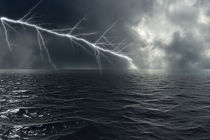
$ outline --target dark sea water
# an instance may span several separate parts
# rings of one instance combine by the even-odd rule
[[[169,74],[162,71],[144,71],[139,73],[133,72],[116,72],[106,71],[102,72],[91,70],[84,70],[82,71],[58,71],[54,72],[38,71],[4,71],[0,72],[0,137],[4,140],[34,139],[41,140],[41,139],[52,140],[56,139],[61,140],[210,140],[210,72],[206,71],[199,74]]]

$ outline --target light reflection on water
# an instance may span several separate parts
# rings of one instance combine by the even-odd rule
[[[113,72],[107,71],[102,74],[99,71],[59,71],[55,72],[39,71],[14,71],[0,72],[0,136],[4,139],[57,139],[94,140],[101,139],[105,140],[116,139],[128,140],[139,139],[210,139],[210,93],[210,76],[208,71],[198,74],[169,74],[163,71],[159,70],[142,71],[138,73]]]

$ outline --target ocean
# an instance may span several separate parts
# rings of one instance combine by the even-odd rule
[[[139,72],[108,71],[86,70],[52,71],[36,71],[30,70],[8,71],[0,71],[0,138],[3,140],[23,140],[27,139],[48,140],[210,140],[210,71],[205,71],[201,73],[169,73],[159,70],[147,70]]]

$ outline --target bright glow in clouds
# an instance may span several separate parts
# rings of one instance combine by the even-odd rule
[[[189,37],[189,35],[194,38],[196,42],[200,42],[202,44],[195,47],[200,47],[201,52],[197,53],[202,53],[207,57],[204,59],[209,59],[210,55],[209,48],[210,44],[209,39],[210,32],[205,30],[210,28],[209,24],[210,22],[210,17],[206,13],[210,11],[209,4],[203,3],[205,4],[199,3],[202,1],[192,0],[176,0],[172,1],[162,0],[158,0],[155,5],[152,14],[144,15],[139,21],[137,25],[131,26],[132,31],[136,33],[140,43],[139,48],[139,54],[143,57],[139,57],[146,63],[149,68],[168,68],[171,62],[167,58],[172,55],[168,51],[175,41],[174,35],[177,33],[179,34],[180,40]],[[183,47],[187,47],[185,48],[189,50],[192,49],[190,45],[185,45],[188,43],[183,42]],[[182,55],[180,59],[186,59]],[[176,54],[175,58],[181,54]]]
[[[164,61],[165,53],[162,47],[157,46],[157,42],[161,42],[163,44],[169,44],[172,40],[172,36],[174,32],[179,31],[179,28],[171,25],[172,24],[168,24],[168,21],[164,20],[165,19],[164,15],[159,15],[159,17],[154,17],[156,18],[150,17],[143,17],[137,26],[133,26],[132,29],[134,31],[139,35],[139,39],[143,42],[144,47],[140,47],[139,49],[140,53],[145,54],[147,55],[143,56],[148,58],[144,58],[149,68],[165,68],[166,66],[166,62]]]

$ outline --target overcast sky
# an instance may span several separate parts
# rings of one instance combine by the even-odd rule
[[[111,25],[115,22],[117,23],[107,35],[107,38],[114,43],[124,42],[118,47],[123,49],[120,52],[132,58],[139,69],[150,68],[162,68],[170,70],[197,70],[205,68],[210,68],[210,46],[210,29],[210,1],[206,0],[120,0],[43,0],[39,7],[32,12],[39,18],[31,20],[35,23],[39,24],[43,27],[50,29],[59,28],[66,28],[71,27],[77,23],[81,18],[85,17],[86,21],[81,24],[81,28],[75,31],[75,34],[80,33],[95,32],[99,33],[85,38],[93,42]],[[13,31],[8,32],[15,49],[15,56],[8,53],[2,27],[0,29],[0,45],[1,49],[0,56],[0,66],[3,68],[13,67],[24,68],[34,68],[47,66],[47,62],[41,62],[37,48],[36,33],[30,29],[23,29],[15,24],[15,27],[21,35],[19,35]],[[45,35],[50,52],[56,65],[63,67],[96,67],[97,63],[93,57],[77,46],[73,47],[69,41],[64,39]],[[19,19],[32,7],[39,1],[35,0],[0,0],[0,16],[3,16],[14,19]],[[115,68],[127,67],[127,62],[107,53],[107,57],[113,61],[114,65],[102,59],[104,66]],[[114,46],[109,46],[108,49],[114,49]],[[114,50],[120,51],[118,48]]]

